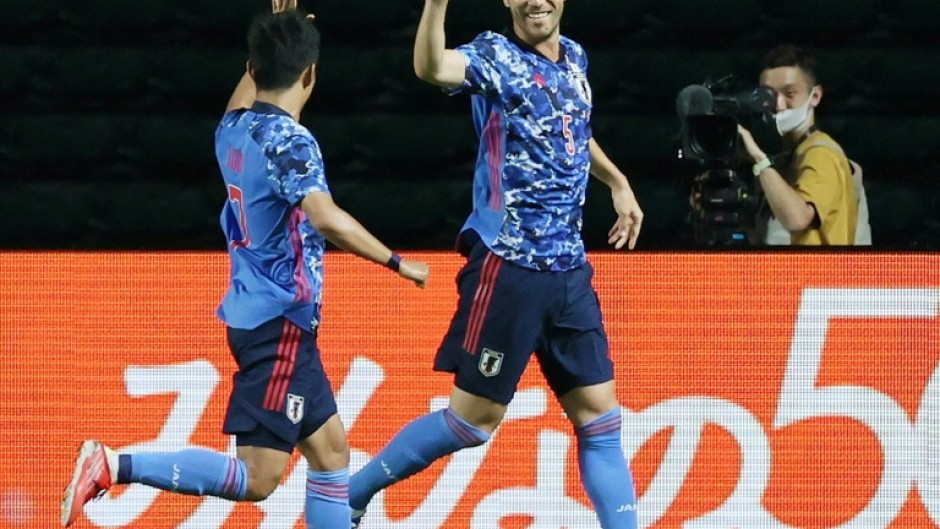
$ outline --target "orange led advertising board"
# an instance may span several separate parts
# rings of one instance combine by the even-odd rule
[[[623,447],[637,482],[641,527],[701,529],[800,528],[930,528],[940,523],[940,256],[928,254],[819,253],[608,253],[592,255],[623,408]],[[96,438],[120,450],[175,450],[197,446],[234,453],[234,442],[219,432],[235,367],[214,310],[227,284],[228,263],[222,253],[6,253],[0,253],[0,361],[4,383],[0,389],[0,527],[42,529],[58,526],[60,494],[71,475],[77,447],[84,438]],[[327,253],[325,303],[319,343],[349,437],[355,471],[409,420],[446,404],[451,377],[430,371],[433,357],[456,303],[454,276],[463,261],[452,253],[412,253],[432,265],[430,287],[421,291],[383,268],[342,253]],[[458,453],[375,497],[365,521],[373,529],[571,529],[599,527],[579,480],[573,430],[534,365],[527,371],[502,425],[488,444]],[[305,463],[295,455],[280,489],[257,505],[172,495],[139,485],[119,488],[86,508],[77,528],[302,528]]]

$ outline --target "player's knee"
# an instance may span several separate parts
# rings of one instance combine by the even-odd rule
[[[491,434],[501,422],[507,410],[507,406],[482,397],[475,396],[457,388],[455,388],[452,394],[449,407],[458,417],[476,428]]]
[[[306,460],[310,468],[317,471],[328,471],[337,470],[348,467],[349,461],[349,447],[344,430],[338,416],[334,416],[312,435],[298,443],[298,447]]]
[[[308,452],[304,451],[303,454],[311,469],[319,471],[330,471],[337,470],[348,467],[349,463],[349,448],[344,437],[342,442],[332,443],[326,446],[322,446],[314,452]]]
[[[338,431],[332,432],[326,444],[325,451],[328,457],[334,460],[342,460],[342,466],[348,465],[349,455],[349,447],[346,435],[344,430],[340,430]]]
[[[283,473],[283,468],[277,468],[268,461],[249,458],[246,462],[247,469],[247,479],[245,500],[253,502],[262,501],[272,494],[279,484]]]
[[[609,382],[591,386],[576,388],[561,396],[559,400],[570,421],[576,426],[585,424],[620,407],[613,390],[613,384]]]
[[[249,475],[246,491],[246,495],[245,500],[253,502],[257,502],[265,500],[272,494],[279,484],[280,480],[280,476],[273,476],[269,475],[261,476],[253,476]]]
[[[463,448],[469,448],[478,446],[483,444],[490,439],[492,433],[492,429],[488,430],[481,427],[462,418],[451,409],[448,408],[442,411],[444,419],[448,426],[458,437]],[[495,429],[495,423],[492,428]]]
[[[484,431],[489,434],[492,434],[501,422],[505,414],[505,408],[498,405],[494,405],[480,411],[480,413],[474,417],[471,423],[480,430]]]

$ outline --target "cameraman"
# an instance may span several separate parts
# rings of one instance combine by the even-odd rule
[[[817,84],[816,61],[808,52],[796,46],[788,44],[773,48],[763,59],[760,84],[776,92],[776,126],[783,139],[785,151],[773,160],[758,146],[750,132],[739,125],[738,132],[748,156],[752,160],[755,179],[763,193],[762,209],[770,208],[758,221],[758,228],[767,232],[762,240],[768,244],[786,244],[815,246],[856,244],[856,232],[859,226],[859,196],[852,178],[852,166],[839,145],[827,134],[817,129],[815,122],[815,110],[823,96],[822,86]],[[867,228],[866,212],[862,227]],[[859,241],[864,244],[864,236],[860,234]]]

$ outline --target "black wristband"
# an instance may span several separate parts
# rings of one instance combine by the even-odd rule
[[[400,264],[402,259],[401,256],[394,252],[392,254],[388,261],[385,264],[386,267],[395,272],[398,272],[400,268]]]

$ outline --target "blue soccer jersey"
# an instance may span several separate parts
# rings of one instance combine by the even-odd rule
[[[474,210],[461,231],[474,230],[495,254],[518,265],[539,270],[563,271],[582,266],[586,260],[581,233],[584,201],[590,165],[589,142],[592,136],[591,124],[592,96],[586,76],[587,60],[583,48],[572,40],[561,36],[561,59],[553,62],[523,42],[492,32],[485,32],[469,43],[456,48],[467,60],[466,78],[463,86],[453,91],[471,93],[474,121],[480,140],[473,185]]]
[[[241,329],[253,329],[279,316],[284,316],[302,328],[311,329],[319,324],[325,239],[309,222],[299,203],[310,192],[328,192],[320,149],[312,134],[282,109],[266,103],[255,103],[251,109],[241,109],[226,113],[216,131],[216,154],[228,195],[220,217],[231,261],[230,284],[217,313],[228,326]]]

